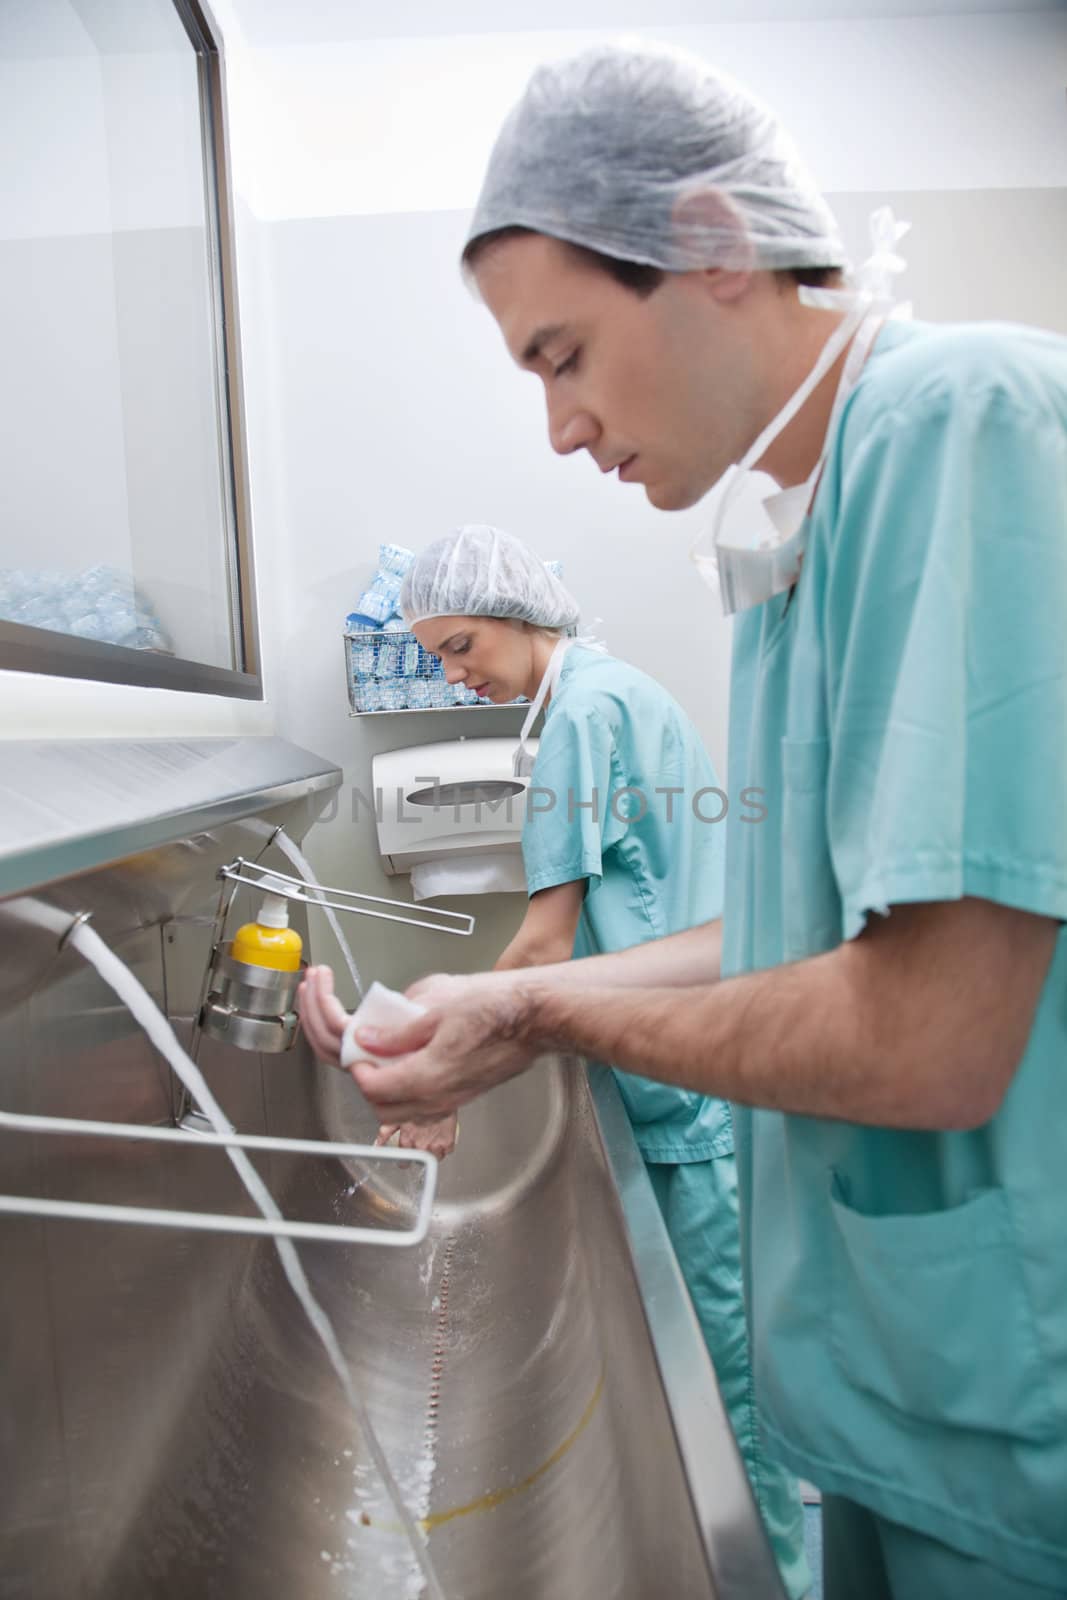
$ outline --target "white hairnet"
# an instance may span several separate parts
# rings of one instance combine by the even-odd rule
[[[408,626],[439,616],[483,616],[524,621],[547,628],[565,629],[578,621],[578,604],[558,579],[521,540],[491,526],[468,525],[431,544],[418,558],[404,579],[399,602]]]
[[[845,255],[835,219],[775,116],[745,89],[695,57],[660,45],[596,47],[572,58],[538,68],[497,136],[467,242],[495,230],[517,225],[615,257],[677,272],[716,266],[739,268],[844,267]]]

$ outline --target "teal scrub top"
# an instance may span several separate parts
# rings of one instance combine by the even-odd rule
[[[528,893],[583,879],[586,889],[574,950],[575,956],[616,951],[714,920],[721,913],[725,844],[721,796],[712,764],[691,722],[667,691],[641,671],[601,651],[574,644],[565,656],[558,684],[548,706],[533,772],[522,847]],[[644,1159],[672,1163],[709,1159],[733,1151],[731,1111],[723,1101],[619,1071],[615,1077]]]
[[[734,782],[762,785],[770,815],[759,827],[728,827],[724,928],[724,975],[768,968],[832,949],[899,904],[974,897],[1067,919],[1067,341],[1032,330],[994,325],[939,327],[891,322],[884,327],[836,431],[810,519],[798,586],[737,618],[732,675],[730,769]],[[755,1388],[771,1447],[796,1473],[1017,1576],[1067,1593],[1067,935],[1061,930],[1026,1052],[997,1116],[976,1131],[911,1133],[734,1107]]]

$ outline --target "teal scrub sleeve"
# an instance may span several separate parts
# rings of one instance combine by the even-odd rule
[[[888,414],[850,454],[840,484],[823,604],[828,644],[827,826],[846,939],[860,932],[869,913],[886,911],[892,903],[952,900],[969,895],[1061,919],[1067,916],[1067,453],[1062,421],[993,387],[944,393]]]
[[[615,818],[611,798],[623,785],[610,726],[586,704],[569,707],[564,699],[552,709],[546,719],[532,775],[522,846],[528,893],[580,879],[598,883],[602,875],[604,853],[625,833],[626,823]]]

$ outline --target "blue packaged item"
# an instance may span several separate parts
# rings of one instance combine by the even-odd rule
[[[431,707],[431,684],[426,678],[417,678],[411,680],[407,687],[409,709],[425,709]]]
[[[402,643],[400,671],[405,678],[413,678],[418,675],[420,663],[420,647],[417,640],[411,638]]]
[[[389,574],[402,579],[415,561],[415,553],[405,547],[383,542],[379,548],[379,572]]]
[[[0,571],[0,617],[40,628],[135,649],[174,654],[173,646],[160,620],[127,570],[100,564],[74,572],[60,569],[8,569]]]
[[[369,678],[374,676],[376,663],[377,651],[376,643],[372,638],[355,641],[351,648],[352,671],[357,678]]]
[[[374,618],[358,612],[353,612],[346,617],[345,626],[345,631],[351,633],[374,631],[378,630],[380,623]]]
[[[381,710],[399,710],[406,709],[408,704],[408,684],[402,679],[383,681],[380,686],[381,698]]]
[[[376,671],[376,676],[380,679],[396,678],[399,674],[401,646],[396,639],[391,638],[382,640],[379,644]]]
[[[404,633],[408,632],[407,625],[401,615],[397,614],[390,617],[383,625],[382,631],[389,633]]]
[[[360,597],[357,603],[357,611],[365,617],[372,619],[372,626],[379,627],[391,616],[394,608],[394,599],[371,588],[365,591]]]

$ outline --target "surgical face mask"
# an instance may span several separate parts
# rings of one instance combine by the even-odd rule
[[[538,714],[551,694],[555,693],[567,651],[576,644],[602,653],[606,651],[605,643],[588,632],[576,637],[564,637],[558,641],[549,659],[540,684],[524,720],[513,760],[513,776],[518,777],[528,777],[532,774],[535,758],[527,743]],[[594,628],[601,619],[596,617],[593,622]]]
[[[558,682],[567,650],[577,641],[572,638],[561,638],[554,648],[535,696],[525,717],[513,759],[513,775],[517,778],[531,776],[535,758],[528,748],[527,742],[537,716],[549,695],[553,693]]]
[[[725,478],[710,531],[693,546],[690,555],[705,583],[719,592],[725,615],[760,604],[791,587],[798,579],[805,544],[807,515],[838,419],[885,317],[895,307],[889,292],[889,274],[904,268],[893,247],[908,225],[896,223],[889,208],[883,208],[870,219],[874,251],[858,275],[857,288],[845,290],[798,290],[802,303],[845,312],[806,378]],[[852,341],[818,459],[805,482],[767,496],[755,513],[736,515],[738,495],[758,462],[790,423]]]

